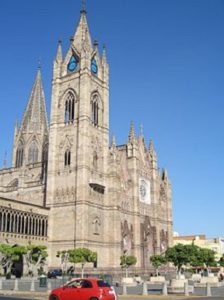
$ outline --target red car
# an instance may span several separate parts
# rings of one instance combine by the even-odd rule
[[[74,279],[69,282],[62,287],[52,290],[49,296],[49,300],[117,300],[117,297],[114,288],[109,285],[106,281],[96,278],[82,278],[80,279]]]

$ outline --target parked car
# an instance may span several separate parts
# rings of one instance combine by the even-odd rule
[[[117,297],[114,288],[109,285],[106,281],[96,278],[81,278],[77,279],[74,279],[69,282],[62,287],[52,290],[49,296],[49,300],[69,300],[73,299],[84,300],[117,300]]]
[[[57,278],[58,276],[62,276],[62,269],[51,269],[53,270],[49,270],[47,274],[47,277],[50,278]]]

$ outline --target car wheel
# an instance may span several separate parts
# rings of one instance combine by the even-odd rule
[[[89,299],[91,300],[98,300],[98,298],[94,297],[92,298]]]
[[[57,297],[59,296],[53,295],[51,295],[49,299],[50,300],[61,300]]]

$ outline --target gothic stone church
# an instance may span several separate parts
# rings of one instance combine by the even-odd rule
[[[143,270],[149,267],[149,256],[162,253],[172,244],[172,217],[171,186],[166,170],[160,172],[157,163],[157,157],[152,140],[147,146],[145,145],[143,134],[136,136],[132,123],[126,144],[117,146],[114,136],[109,143],[109,69],[104,48],[101,56],[96,42],[92,43],[87,21],[86,10],[82,9],[78,25],[66,55],[62,56],[62,46],[59,42],[53,66],[53,75],[50,122],[48,123],[40,69],[38,71],[22,121],[15,127],[12,165],[9,169],[4,166],[0,173],[0,243],[21,244],[44,244],[48,246],[49,255],[48,260],[48,267],[59,267],[60,262],[56,255],[57,251],[81,247],[86,247],[98,253],[97,269],[101,270],[105,268],[112,270],[120,270],[120,256],[124,253],[138,257],[136,267]]]

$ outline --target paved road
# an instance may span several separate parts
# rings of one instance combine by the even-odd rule
[[[188,297],[177,297],[179,298],[174,297],[158,296],[154,297],[150,296],[149,297],[145,296],[139,296],[141,297],[135,296],[129,296],[127,297],[123,296],[118,298],[121,300],[144,300],[142,299],[156,300],[160,299],[167,300],[200,300],[222,300],[224,299],[224,295],[223,297],[197,297],[195,298],[190,296]],[[41,298],[26,297],[26,298],[21,297],[17,296],[12,296],[0,295],[0,300],[34,300],[36,299],[47,300],[47,296],[45,299]]]
[[[142,296],[143,289],[142,285],[138,285],[133,287],[127,287],[127,295],[122,296],[123,288],[120,286],[115,288],[120,300],[127,299],[132,300],[147,299],[156,300],[161,299],[165,300],[196,299],[224,300],[224,286],[217,288],[211,288],[212,297],[206,297],[206,288],[195,288],[194,294],[187,297],[180,295],[169,294],[168,296],[162,296],[162,290],[161,285],[157,285],[148,285],[148,296]],[[0,300],[8,300],[12,299],[23,300],[48,300],[47,293],[48,295],[47,288],[48,287],[42,288],[39,287],[39,281],[35,282],[35,292],[30,292],[30,282],[23,280],[19,281],[19,291],[13,291],[14,287],[14,282],[8,281],[3,281],[3,288],[0,292]],[[60,286],[63,282],[56,280],[50,280],[51,285],[51,289]]]

